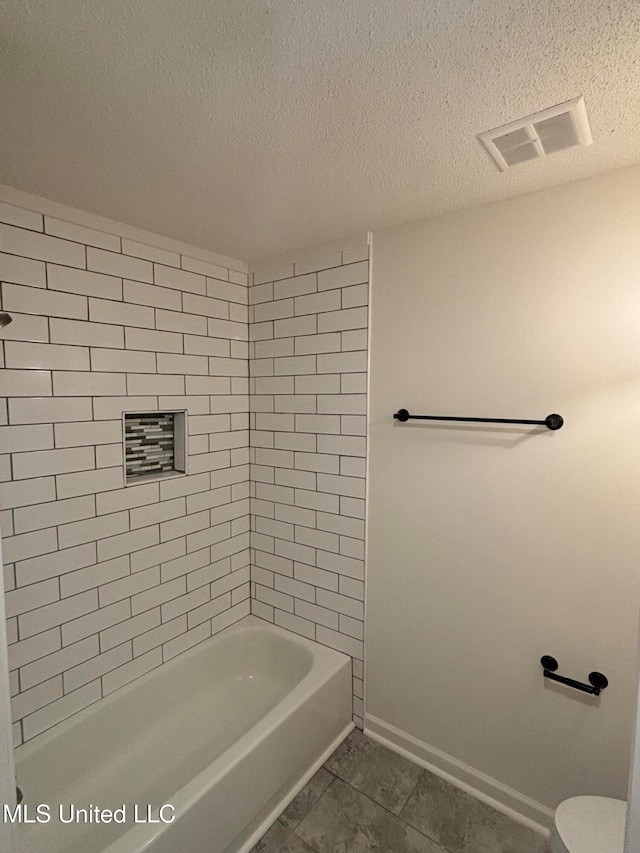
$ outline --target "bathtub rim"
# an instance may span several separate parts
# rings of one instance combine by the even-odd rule
[[[324,663],[335,655],[348,658],[348,655],[275,625],[252,614],[248,614],[231,625],[227,626],[166,662],[159,665],[104,697],[99,699],[32,738],[14,749],[16,769],[18,773],[21,761],[30,758],[33,754],[56,738],[96,713],[97,707],[104,708],[150,681],[158,675],[159,671],[168,672],[179,665],[183,665],[193,657],[202,652],[203,647],[217,643],[233,634],[259,629],[271,634],[275,634],[296,645],[301,646],[310,652],[313,660],[310,669],[286,696],[291,696],[299,686],[307,681],[312,673],[318,671],[316,667],[320,659],[325,658]],[[272,709],[264,716],[269,716]]]

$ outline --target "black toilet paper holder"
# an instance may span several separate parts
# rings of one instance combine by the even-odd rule
[[[608,686],[609,682],[605,675],[596,671],[590,672],[588,676],[589,684],[570,678],[556,674],[559,665],[557,660],[553,657],[549,655],[545,655],[541,658],[540,662],[543,667],[543,673],[544,677],[566,685],[584,692],[597,696]]]

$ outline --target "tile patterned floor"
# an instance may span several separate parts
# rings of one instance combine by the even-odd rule
[[[548,853],[548,843],[544,838],[363,735],[355,729],[286,809],[253,849],[252,853],[431,853]]]

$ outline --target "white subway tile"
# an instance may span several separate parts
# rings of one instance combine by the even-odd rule
[[[49,424],[38,424],[39,425],[6,426],[0,427],[0,453],[12,453],[49,449],[53,448],[53,426]]]
[[[91,635],[95,634],[97,643],[97,633],[122,622],[130,618],[131,612],[129,600],[101,607],[96,611],[62,625],[62,633],[63,647],[71,644]]]
[[[173,560],[169,560],[161,565],[161,578],[163,583],[174,579],[177,577],[191,573],[197,574],[197,570],[207,566],[210,561],[210,549],[207,547],[178,558]]]
[[[3,283],[2,290],[3,308],[8,311],[15,311],[25,313],[86,320],[88,316],[87,309],[87,298],[57,291],[44,290],[40,288],[36,291],[31,287],[14,284]]]
[[[176,253],[130,240],[122,239],[122,253],[128,255],[161,264],[178,267],[180,266],[180,255]]]
[[[97,540],[103,537],[111,537],[129,529],[128,512],[120,512],[115,514],[101,516],[87,520],[72,523],[61,526],[58,531],[60,548],[65,548]],[[107,559],[120,554],[100,554],[100,542],[98,548],[98,561]]]
[[[153,279],[153,264],[147,261],[104,250],[87,247],[87,269],[114,276],[152,283]]]
[[[162,500],[165,500],[204,491],[208,491],[210,487],[210,479],[209,474],[205,473],[204,474],[192,475],[165,481],[160,483],[160,495]]]
[[[357,372],[365,372],[367,369],[367,353],[358,351],[356,352],[348,352],[337,354],[326,354],[317,356],[317,362],[318,373],[334,373]]]
[[[297,317],[290,319],[283,319],[274,321],[274,329],[273,336],[277,338],[282,337],[288,337],[314,335],[317,331],[317,318],[315,314],[309,314],[309,315]]]
[[[91,565],[86,568],[67,573],[60,578],[61,594],[63,598],[91,589],[97,588],[101,585],[106,585],[128,575],[130,570],[128,554],[116,559],[102,563]]]
[[[58,475],[57,480],[57,486],[58,498],[63,498],[96,493],[112,489],[124,488],[124,478],[122,466],[91,471]]]
[[[130,619],[128,619],[101,632],[100,637],[100,647],[103,652],[115,647],[160,625],[160,607],[147,611]]]
[[[237,323],[247,324],[249,320],[249,313],[247,305],[240,304],[233,302],[229,302],[229,319]]]
[[[284,469],[280,468],[275,470],[275,481],[278,486],[288,486],[298,488],[314,490],[316,486],[316,474],[312,472],[308,472]]]
[[[123,326],[155,328],[154,308],[134,304],[104,299],[89,298],[89,316],[92,323],[118,324]],[[114,346],[106,342],[103,346]]]
[[[340,474],[349,477],[354,477],[365,478],[366,474],[366,460],[363,458],[342,457],[340,461]]]
[[[52,392],[51,385],[51,375],[49,371],[29,370],[16,370],[4,368],[2,372],[2,390],[3,396],[10,397],[23,397],[50,396]]]
[[[229,281],[234,283],[243,285],[244,287],[248,287],[248,277],[247,273],[237,271],[237,270],[229,269]]]
[[[188,333],[196,335],[207,335],[207,318],[202,316],[171,311],[160,309],[156,309],[156,325],[157,329],[166,331]]]
[[[339,631],[342,633],[360,640],[364,640],[364,626],[363,621],[347,616],[341,614],[339,618]]]
[[[101,445],[96,446],[96,468],[111,468],[123,466],[123,449],[121,445],[117,444]]]
[[[252,598],[251,603],[251,613],[262,619],[270,622],[274,622],[274,608],[271,606]],[[284,613],[284,611],[280,611],[280,613]]]
[[[351,577],[357,580],[364,580],[364,561],[343,556],[335,553],[317,550],[317,566],[328,570]]]
[[[124,348],[124,330],[118,326],[104,324],[100,323],[57,319],[50,319],[50,334],[52,343],[88,346]]]
[[[364,522],[358,519],[334,514],[328,514],[320,512],[317,515],[317,524],[318,528],[346,536],[353,537],[357,539],[364,540]]]
[[[318,317],[318,333],[354,329],[366,329],[368,321],[368,309],[365,307],[345,309],[324,314]]]
[[[8,647],[9,668],[12,670],[25,665],[60,649],[61,645],[60,629],[56,627],[35,635],[31,638],[16,642]]]
[[[342,308],[350,308],[362,306],[366,306],[368,303],[368,295],[369,287],[367,283],[366,283],[344,288],[342,294]]]
[[[247,323],[208,318],[207,323],[207,332],[209,336],[214,337],[245,341],[249,339]]]
[[[52,553],[24,560],[16,565],[16,572],[18,585],[23,586],[51,578],[55,578],[66,573],[95,564],[96,560],[96,547],[94,542],[68,549],[59,549]]]
[[[19,628],[21,637],[26,638],[79,617],[93,611],[97,610],[98,606],[97,590],[90,591],[46,605],[38,609],[19,616]]]
[[[133,651],[135,656],[138,657],[146,652],[163,644],[187,631],[187,619],[186,615],[182,615],[177,618],[139,636],[133,639]]]
[[[88,423],[84,422],[61,424],[55,424],[55,433],[56,447],[61,448],[122,442],[122,422],[117,420],[111,421],[97,421]]]
[[[151,482],[113,491],[107,491],[96,496],[98,514],[110,513],[156,503],[160,500],[160,484],[156,482]]]
[[[229,270],[225,267],[183,255],[181,265],[183,269],[224,281],[228,281],[229,277]]]
[[[222,339],[200,336],[184,335],[184,351],[191,354],[213,356],[229,357],[230,353],[230,342]]]
[[[94,371],[127,373],[133,366],[138,373],[156,373],[156,357],[155,352],[140,352],[130,349],[124,350],[91,348],[91,364]]]
[[[94,468],[95,462],[93,448],[71,449],[46,450],[14,455],[13,462],[14,479],[22,479],[37,478],[49,475],[80,471]]]
[[[339,586],[339,576],[333,572],[307,565],[303,563],[295,563],[294,570],[294,577],[299,580],[323,589],[331,590],[337,593]]]
[[[362,350],[366,350],[368,346],[368,334],[367,329],[361,329],[357,330],[342,331],[342,351]]]
[[[134,303],[149,306],[153,308],[161,308],[180,311],[182,308],[182,297],[180,292],[155,285],[126,280],[124,280],[124,301],[128,303]]]
[[[127,642],[103,654],[98,655],[87,661],[66,671],[63,677],[65,691],[68,693],[97,678],[120,667],[132,659],[132,653],[131,644]]]
[[[163,647],[163,655],[165,662],[206,639],[211,636],[211,627],[210,623],[206,622],[166,643]]]
[[[168,622],[201,606],[210,600],[209,586],[200,586],[198,589],[173,599],[161,605],[162,618],[163,622]],[[196,624],[205,621],[201,619]],[[194,624],[187,622],[188,626]]]
[[[20,314],[12,312],[13,323],[7,327],[2,328],[2,336],[4,341],[9,341],[13,340],[20,341],[47,342],[49,339],[49,333],[48,318],[39,316]]]
[[[368,261],[364,260],[359,262],[324,270],[318,273],[318,290],[324,290],[346,287],[367,282],[369,273],[368,268]]]
[[[57,371],[53,373],[53,390],[55,396],[117,396],[126,394],[126,380],[124,374],[102,373],[95,371],[88,372],[65,372]],[[83,428],[87,428],[86,423]]]
[[[260,285],[255,285],[248,288],[249,305],[259,304],[265,302],[272,301],[274,297],[274,286],[272,282],[268,282]]]
[[[316,353],[339,352],[341,348],[341,341],[339,332],[331,334],[320,334],[308,336],[303,336],[295,338],[295,351],[296,355],[311,353]]]
[[[132,572],[140,571],[151,566],[157,565],[181,556],[186,555],[186,542],[180,539],[176,539],[156,546],[137,551],[131,554],[131,568]]]
[[[340,393],[340,375],[335,375],[317,375],[297,376],[295,379],[295,393],[298,394]]]
[[[6,592],[5,601],[7,618],[23,614],[59,600],[59,588],[57,579],[50,579],[11,591]]]
[[[177,355],[171,354],[157,353],[157,368],[159,373],[172,374],[180,374],[182,377],[188,374],[203,375],[207,375],[208,371],[208,362],[206,356],[194,355]]]
[[[185,293],[183,296],[183,311],[187,313],[222,319],[229,319],[229,306],[228,302],[213,298]]]
[[[322,606],[359,620],[363,620],[364,616],[364,607],[363,602],[328,590],[319,589],[317,592],[317,603]],[[361,583],[358,581],[351,581],[357,583]]]
[[[0,252],[0,281],[28,285],[33,287],[46,288],[46,283],[45,264],[41,261],[36,261],[29,258],[25,258]]]
[[[231,606],[231,596],[230,592],[225,592],[212,600],[190,611],[187,615],[189,629],[206,622],[224,612],[229,610]]]
[[[342,394],[338,395],[320,395],[317,399],[318,414],[360,414],[365,415],[367,406],[366,395],[350,394]]]
[[[145,527],[182,516],[186,514],[186,500],[182,497],[151,504],[130,510],[130,524],[132,530],[142,527]]]
[[[364,601],[364,582],[344,575],[340,575],[339,586],[339,591],[341,595]]]
[[[43,231],[43,218],[42,214],[6,203],[0,202],[0,222],[35,231]]]
[[[318,474],[318,490],[337,495],[345,495],[351,497],[364,498],[365,494],[365,481],[359,478],[340,476],[335,476],[328,474]]]
[[[295,496],[295,501],[296,505],[331,513],[332,512],[337,513],[339,510],[339,499],[337,495],[330,494],[302,489],[296,489]],[[317,478],[321,475],[315,475]]]
[[[91,497],[79,497],[66,500],[58,500],[48,503],[43,503],[33,506],[14,509],[14,527],[17,534],[89,518],[95,516],[95,499]]]
[[[292,277],[294,274],[294,264],[289,264],[274,268],[268,268],[254,273],[254,286],[259,285],[265,282],[272,282],[280,279]]]
[[[74,293],[86,296],[95,296],[108,299],[122,299],[122,280],[112,276],[84,270],[71,269],[67,267],[47,264],[47,281],[49,289]]]
[[[120,667],[108,673],[102,677],[103,693],[105,696],[113,692],[123,686],[162,664],[162,653],[160,648],[156,648]]]
[[[318,626],[316,634],[316,638],[318,642],[359,659],[363,659],[363,644],[361,640],[357,640],[322,626]]]
[[[159,543],[159,532],[157,526],[137,529],[130,532],[122,532],[116,531],[119,535],[112,535],[108,532],[97,534],[108,538],[99,539],[98,544],[98,560],[102,561],[115,558],[124,554],[137,552]],[[110,516],[100,516],[97,520],[112,518]],[[127,530],[128,523],[121,526],[121,530]],[[113,530],[117,526],[114,521]],[[62,535],[62,527],[59,534]]]
[[[179,577],[173,580],[144,591],[132,596],[131,601],[132,614],[133,616],[156,607],[170,600],[178,597],[186,593],[186,579],[183,577]]]
[[[355,435],[366,436],[366,416],[354,415],[341,415],[341,432],[345,435]]]
[[[179,395],[184,394],[185,387],[184,382],[184,376],[173,374],[145,374],[129,373],[127,376],[127,387],[129,394],[133,396],[146,394],[161,395]]]
[[[353,498],[345,496],[340,497],[340,514],[344,516],[350,516],[354,518],[363,519],[365,518],[365,501],[362,499]]]
[[[120,237],[115,235],[87,228],[76,224],[45,216],[45,230],[48,234],[76,242],[117,252],[120,252]]]
[[[288,279],[280,280],[274,283],[273,296],[276,300],[295,297],[317,292],[317,277],[315,273],[304,275],[299,275]]]
[[[98,637],[94,636],[87,639],[82,642],[75,643],[26,665],[21,669],[20,676],[22,690],[26,690],[51,678],[99,654]]]
[[[226,377],[192,376],[186,376],[186,391],[187,395],[229,395],[231,391],[230,379]]]
[[[7,367],[54,370],[89,370],[89,348],[73,346],[58,346],[50,344],[14,342],[8,341],[4,343],[6,364]]]
[[[216,298],[239,304],[246,305],[248,301],[248,289],[245,285],[221,281],[215,278],[207,278],[207,295]]]
[[[99,680],[88,684],[49,704],[24,718],[22,723],[25,742],[30,739],[83,709],[101,698],[102,694]]]
[[[350,374],[342,374],[340,378],[341,382],[341,389],[342,393],[367,393],[367,373],[352,373]]]
[[[6,225],[0,223],[0,251],[33,259],[53,262],[73,267],[85,268],[85,247],[64,240]]]
[[[204,276],[157,264],[154,264],[155,276],[155,283],[159,285],[183,291],[204,295],[206,292],[206,280]]]

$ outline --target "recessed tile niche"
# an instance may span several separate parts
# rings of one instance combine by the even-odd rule
[[[186,473],[186,410],[172,411],[138,412],[123,412],[123,421],[125,472],[125,482],[129,485]]]

